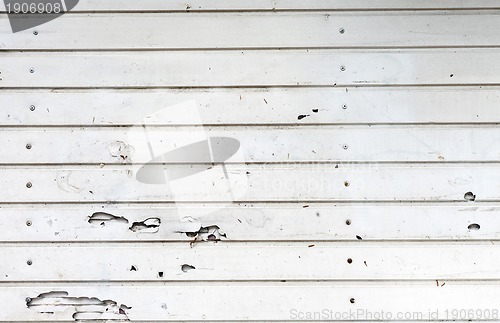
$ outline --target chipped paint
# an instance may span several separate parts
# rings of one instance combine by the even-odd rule
[[[73,179],[72,175],[72,171],[68,170],[64,170],[66,171],[61,171],[57,173],[56,182],[59,188],[63,191],[71,193],[80,193],[84,190],[87,185],[87,181],[82,182],[81,179]]]
[[[41,294],[34,298],[26,298],[26,305],[29,309],[34,310],[40,313],[49,314],[53,314],[60,312],[71,313],[71,318],[77,321],[83,321],[102,320],[107,322],[114,321],[130,321],[126,312],[132,308],[123,304],[118,305],[117,301],[109,300],[102,300],[96,297],[78,296],[80,297],[69,296],[69,293],[65,291],[51,291]]]
[[[116,216],[112,214],[104,212],[96,212],[89,216],[88,221],[90,223],[99,223],[103,226],[107,223],[112,223],[110,222],[117,223],[127,223],[129,222],[125,217],[121,216]]]
[[[158,233],[161,222],[160,218],[156,218],[152,217],[154,218],[148,218],[143,221],[138,222],[134,222],[129,229],[130,231],[140,233]]]
[[[130,145],[129,145],[122,141],[115,141],[108,144],[107,148],[109,152],[112,157],[116,157],[117,161],[121,163],[129,163],[132,161],[132,157],[135,151],[135,149]]]

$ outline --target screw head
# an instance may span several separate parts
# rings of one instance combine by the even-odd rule
[[[30,105],[30,111],[34,111],[35,109],[35,105]]]
[[[32,147],[33,146],[29,143],[27,144],[26,145],[26,149],[31,149]]]
[[[26,185],[27,188],[31,188],[32,187],[32,183],[31,182],[27,182]]]
[[[346,67],[342,65],[340,68],[340,72],[341,70],[342,72],[346,70]]]
[[[344,34],[345,31],[344,28],[340,28],[339,30],[340,34]]]
[[[33,221],[30,220],[26,221],[26,225],[29,226],[33,225],[32,224],[32,222]]]
[[[28,260],[27,263],[27,265],[31,266],[33,262],[30,260]]]
[[[25,299],[26,303],[29,303],[33,300],[29,297],[26,297]]]

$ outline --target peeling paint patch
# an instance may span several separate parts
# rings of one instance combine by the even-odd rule
[[[63,191],[71,193],[79,193],[83,191],[85,187],[82,187],[76,183],[70,181],[70,177],[72,173],[71,171],[62,171],[57,173],[56,180],[58,187]]]
[[[67,291],[52,291],[40,294],[34,298],[27,298],[26,303],[27,307],[40,313],[52,314],[59,312],[73,311],[72,318],[76,321],[88,321],[92,320],[109,321],[129,321],[127,310],[132,308],[123,304],[118,305],[117,301],[109,300],[101,300],[95,297],[70,297]]]
[[[464,199],[467,201],[475,201],[476,197],[476,195],[471,192],[467,192],[466,194],[465,192]]]
[[[129,145],[122,141],[117,141],[110,143],[107,147],[109,152],[112,157],[116,157],[117,158],[119,162],[124,163],[131,162],[131,158],[135,151],[133,147]]]
[[[468,230],[472,231],[476,231],[480,229],[480,225],[476,223],[473,223],[468,226]]]
[[[125,217],[121,216],[116,216],[112,214],[104,212],[95,212],[88,218],[88,222],[91,223],[100,223],[100,225],[105,226],[107,222],[108,223],[127,223],[129,222]]]
[[[188,264],[184,264],[181,266],[181,270],[185,273],[191,270],[193,270],[196,268],[193,266]]]
[[[158,218],[152,217],[154,218],[148,218],[141,222],[134,222],[130,228],[128,229],[132,231],[132,232],[145,233],[156,233],[160,230],[159,229],[161,222],[162,221]]]
[[[205,226],[207,227],[200,226],[197,231],[179,231],[177,232],[184,233],[189,237],[194,238],[191,244],[201,241],[220,241],[222,237],[227,238],[227,234],[220,231],[220,227],[216,225]]]

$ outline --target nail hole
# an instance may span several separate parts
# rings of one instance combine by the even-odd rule
[[[29,71],[30,73],[34,73],[35,71],[32,67]]]
[[[159,278],[163,278],[164,274],[164,273],[160,271],[159,273],[158,271],[158,276]]]
[[[28,260],[27,263],[27,265],[31,266],[32,265],[32,261],[30,260]]]
[[[30,182],[26,183],[26,187],[29,188],[33,187],[32,186],[32,184],[33,183]]]
[[[450,78],[454,76],[454,74],[450,74]]]
[[[28,143],[27,145],[26,143],[26,149],[31,149],[32,147],[32,145]]]
[[[187,272],[190,270],[196,269],[195,268],[195,267],[191,265],[185,264],[184,263],[181,267],[181,270],[186,273]]]
[[[347,181],[345,181],[344,184],[345,187],[349,187],[350,185],[351,184]]]
[[[28,220],[27,222],[26,220],[26,225],[29,226],[33,225],[32,224],[32,221]]]
[[[358,235],[356,235],[356,237],[358,240],[362,240],[362,237]]]
[[[349,219],[346,220],[346,225],[351,225],[351,220]]]
[[[319,109],[312,109],[312,112],[317,113],[318,113]]]
[[[344,34],[345,30],[344,28],[340,28],[339,31],[341,34]]]
[[[35,35],[38,35],[38,31],[33,31],[34,36]]]
[[[347,105],[345,103],[342,107],[343,109],[347,109]]]
[[[470,201],[474,201],[476,197],[476,195],[475,195],[471,192],[467,192],[466,194],[465,192],[464,198],[465,200]]]
[[[350,303],[353,304],[355,303],[355,299],[354,298],[350,298]]]
[[[26,297],[25,299],[26,303],[29,303],[33,300],[29,297]]]
[[[345,144],[342,146],[344,150],[347,150],[348,148],[348,146],[349,145]]]
[[[35,110],[35,105],[30,105],[30,110],[33,111]]]
[[[350,265],[353,261],[351,258],[348,258],[347,261]]]
[[[468,229],[472,231],[476,231],[480,229],[480,225],[476,223],[473,223],[469,225],[468,228]]]
[[[345,71],[346,70],[345,66],[342,65],[340,68],[340,71]]]
[[[138,270],[136,266],[134,265],[132,265],[130,269],[130,271],[137,271]]]

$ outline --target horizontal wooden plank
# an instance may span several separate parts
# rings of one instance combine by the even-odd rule
[[[169,204],[125,205],[101,204],[89,205],[65,205],[3,206],[0,210],[0,241],[6,242],[71,241],[180,241],[202,243],[208,241],[210,233],[224,242],[241,241],[301,241],[414,240],[500,240],[500,205],[486,203],[466,205],[460,203],[444,204],[334,204],[300,203],[288,204],[282,203],[260,204],[210,204],[197,205]],[[135,223],[143,223],[149,219],[157,219],[157,227],[133,231]]]
[[[477,0],[473,1],[453,0],[401,0],[397,1],[391,0],[379,0],[375,1],[365,0],[352,0],[348,1],[336,0],[310,0],[306,2],[298,0],[254,0],[242,2],[238,2],[229,0],[196,0],[187,2],[180,0],[163,1],[161,0],[143,0],[139,3],[131,0],[106,1],[100,0],[81,0],[71,12],[130,11],[178,11],[182,12],[189,11],[242,11],[263,10],[267,11],[288,10],[394,10],[402,9],[404,10],[435,9],[481,9],[500,8],[500,4],[495,0]],[[5,11],[4,3],[0,3],[0,10]]]
[[[500,111],[497,106],[500,95],[500,89],[496,87],[440,87],[359,88],[310,88],[212,89],[187,90],[167,89],[139,90],[75,90],[71,91],[25,90],[0,90],[0,126],[59,125],[74,126],[97,125],[101,126],[145,124],[150,125],[209,125],[317,124],[434,123],[500,123]]]
[[[87,164],[114,163],[148,163],[152,158],[152,154],[159,157],[156,162],[173,163],[248,162],[311,162],[334,161],[344,162],[389,161],[402,162],[457,161],[494,162],[500,159],[500,133],[496,127],[442,127],[368,126],[278,127],[144,127],[139,124],[134,128],[70,128],[18,130],[17,128],[0,131],[0,145],[6,150],[0,157],[0,163],[32,164],[79,163]],[[213,154],[208,155],[209,145],[207,139],[208,137]],[[205,146],[207,154],[202,153]]]
[[[0,188],[4,193],[1,202],[58,202],[153,201],[215,201],[391,201],[499,201],[500,166],[496,164],[402,164],[398,165],[384,164],[298,164],[254,165],[160,165],[132,166],[128,165],[75,167],[5,167],[0,170]]]
[[[458,13],[440,12],[397,12],[372,12],[356,13],[334,12],[308,13],[217,13],[191,13],[97,14],[75,14],[65,15],[48,23],[17,33],[12,33],[6,14],[0,17],[0,49],[18,50],[63,49],[79,50],[114,49],[183,49],[202,48],[209,49],[232,48],[307,48],[330,47],[373,47],[500,46],[500,36],[495,31],[500,29],[499,12],[462,11]],[[22,16],[17,18],[14,16],[9,19],[27,19]]]
[[[491,242],[429,244],[425,243],[380,243],[354,242],[341,244],[323,242],[277,243],[266,243],[198,244],[193,246],[189,244],[143,243],[139,245],[130,243],[97,245],[81,244],[36,245],[36,249],[31,245],[18,246],[4,245],[0,248],[0,256],[10,261],[1,263],[2,281],[19,282],[34,281],[175,281],[294,280],[413,280],[482,279],[487,280],[500,279],[500,271],[495,265],[500,254],[500,245],[495,245]],[[91,264],[82,271],[81,264]]]
[[[191,321],[208,320],[240,321],[257,320],[269,321],[296,320],[307,313],[321,312],[326,308],[327,319],[334,320],[336,314],[355,321],[374,320],[366,315],[381,315],[381,310],[392,318],[388,320],[402,321],[401,317],[408,319],[456,320],[468,315],[469,308],[473,310],[472,318],[479,320],[495,320],[497,313],[500,294],[499,284],[495,282],[481,283],[474,285],[467,282],[457,283],[452,281],[440,282],[438,287],[434,280],[425,283],[357,284],[280,283],[226,284],[167,284],[163,285],[131,284],[110,285],[96,284],[74,285],[68,284],[20,285],[3,285],[0,289],[0,301],[8,305],[0,314],[0,321],[72,321],[76,309],[72,306],[63,306],[77,297],[95,297],[94,301],[110,300],[116,304],[108,304],[108,313],[122,305],[126,306],[122,312],[132,321],[143,320],[164,322],[187,320]],[[90,300],[83,298],[79,303],[87,306],[80,306],[78,311],[91,316]],[[90,318],[103,318],[102,312],[106,312],[106,306],[99,306],[97,311]],[[30,298],[31,306],[26,306],[26,297]],[[51,309],[54,314],[38,312]],[[61,305],[55,308],[53,304],[59,300]],[[458,315],[454,316],[453,308],[458,310]],[[111,316],[116,319],[125,317]],[[383,316],[387,322],[389,317]]]
[[[60,53],[56,56],[47,52],[27,52],[23,53],[9,52],[1,53],[2,62],[0,69],[2,76],[0,87],[5,88],[28,87],[200,87],[227,86],[288,86],[393,85],[472,84],[500,84],[500,51],[493,49],[435,49],[431,50],[417,49],[407,50],[303,50],[281,51],[277,50],[259,51],[197,51],[110,52]],[[463,62],[475,62],[470,65]]]

